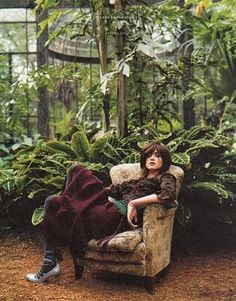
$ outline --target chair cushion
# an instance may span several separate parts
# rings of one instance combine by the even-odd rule
[[[129,252],[133,251],[138,244],[142,241],[143,237],[143,233],[142,228],[137,228],[137,229],[124,232],[118,234],[111,239],[105,247],[101,246],[98,242],[97,240],[93,239],[89,241],[88,245],[88,249],[90,250],[103,251],[101,250],[110,251],[114,251]]]
[[[130,263],[138,263],[136,264],[143,262],[145,259],[147,255],[147,250],[146,245],[143,241],[136,246],[132,252],[123,252],[119,251],[113,252],[105,250],[104,252],[93,250],[87,250],[85,255],[84,260],[93,260],[105,262]]]

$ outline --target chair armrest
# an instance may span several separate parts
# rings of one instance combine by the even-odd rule
[[[171,245],[172,235],[174,216],[176,208],[166,209],[163,205],[159,204],[150,205],[145,208],[143,219],[143,240],[146,245],[147,252],[146,261],[146,276],[152,277],[165,268],[169,264],[170,260]]]
[[[149,205],[145,208],[143,216],[143,241],[148,245],[149,241],[154,239],[154,242],[157,232],[161,230],[160,229],[159,225],[164,223],[166,218],[169,216],[173,216],[174,215],[177,208],[178,207],[167,209],[166,209],[164,205],[159,204],[155,204],[153,205]]]

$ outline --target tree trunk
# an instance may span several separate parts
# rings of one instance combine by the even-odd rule
[[[38,112],[38,130],[40,134],[44,137],[49,137],[49,94],[46,86],[43,87],[39,87],[38,91],[39,95]],[[48,65],[48,51],[46,47],[45,48],[45,44],[48,38],[48,29],[46,29],[37,39],[37,62],[38,68],[39,68],[44,65]],[[43,13],[37,12],[36,16],[37,24],[43,20],[47,18],[47,11],[43,11]]]
[[[127,135],[127,114],[126,85],[127,87],[126,78],[121,71],[118,75],[117,78],[117,133],[119,137],[123,137]],[[122,28],[119,30],[117,30],[116,35],[116,51],[118,60],[120,60],[122,57],[124,53],[125,37],[124,29]],[[125,8],[125,1],[121,0],[116,0],[114,4],[116,10],[121,12],[121,14],[124,12]]]
[[[184,96],[185,96],[189,89],[190,84],[192,79],[193,69],[192,65],[191,60],[193,49],[193,44],[191,44],[191,45],[186,48],[188,49],[184,49],[183,54],[181,58],[183,62],[184,68],[183,83],[182,81],[183,88],[183,92]],[[195,102],[194,98],[191,96],[189,97],[185,98],[183,102],[183,117],[184,129],[188,129],[195,125]],[[184,33],[178,41],[182,44],[187,41],[191,39],[192,39],[192,30],[191,26],[186,27],[183,23],[182,28],[182,30],[186,32]],[[182,8],[184,5],[185,1],[183,0],[179,0],[178,2],[177,0],[177,5]]]
[[[193,126],[195,125],[195,99],[191,96],[188,97],[183,100],[183,117],[184,127],[185,129],[189,129]],[[191,52],[190,48],[188,51],[189,53],[183,57],[184,67],[183,86],[183,92],[185,96],[187,92],[188,92],[191,81],[192,75],[191,53]]]
[[[96,41],[99,59],[100,67],[100,71],[101,77],[106,74],[108,70],[107,55],[107,40],[105,30],[105,8],[101,7],[97,12],[91,0],[90,2],[90,8],[93,14],[93,30],[95,34]],[[110,98],[108,93],[107,93],[103,96],[102,105],[102,110],[103,108],[102,115],[103,113],[102,120],[103,128],[106,133],[109,130],[110,126]]]

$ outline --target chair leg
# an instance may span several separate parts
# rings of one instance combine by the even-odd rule
[[[83,273],[84,269],[84,265],[79,265],[77,262],[76,258],[73,258],[74,269],[75,271],[75,276],[76,280],[80,280],[78,279],[82,278]]]
[[[160,272],[159,272],[157,276],[159,277],[157,278],[165,278],[168,274],[170,270],[170,263],[169,265]]]
[[[149,294],[154,295],[155,291],[155,277],[145,277],[145,285],[146,289]]]

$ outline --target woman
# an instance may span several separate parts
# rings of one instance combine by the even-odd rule
[[[68,243],[71,255],[78,258],[83,258],[86,247],[90,239],[95,238],[105,247],[109,240],[116,234],[141,225],[143,209],[146,205],[157,203],[164,204],[167,208],[176,206],[175,196],[176,186],[176,180],[174,176],[167,172],[171,163],[170,153],[164,144],[156,142],[152,142],[141,150],[141,158],[140,162],[142,171],[142,176],[140,179],[127,181],[121,184],[104,187],[103,183],[87,169],[78,164],[72,167],[69,172],[66,186],[64,192],[59,196],[51,196],[46,199],[45,208],[44,228],[45,244],[44,261],[40,271],[36,274],[27,274],[27,280],[38,283],[46,280],[50,277],[60,275],[59,258],[57,248],[60,243],[65,241]],[[115,197],[116,201],[114,203],[109,201],[108,196]]]

